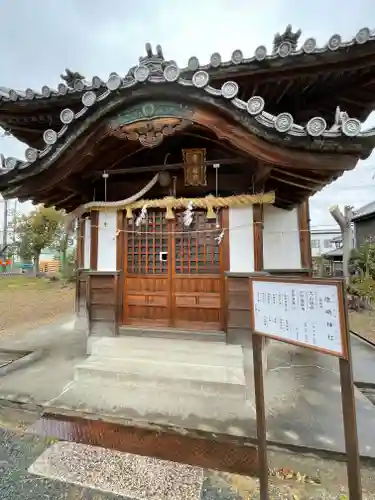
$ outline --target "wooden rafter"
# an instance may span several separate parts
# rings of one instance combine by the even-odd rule
[[[287,185],[293,186],[306,190],[310,190],[311,188],[312,187],[306,184],[307,183],[304,184],[298,183],[294,181],[291,181],[287,179],[283,178],[279,176],[274,175],[270,175],[270,179],[272,179]]]
[[[307,176],[295,173],[285,169],[281,169],[275,166],[273,168],[273,172],[290,177],[311,183],[320,186],[325,184],[325,181],[321,179],[317,179],[311,176]]]

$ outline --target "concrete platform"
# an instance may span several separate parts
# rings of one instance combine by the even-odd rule
[[[113,418],[202,430],[210,432],[252,437],[256,436],[252,354],[251,348],[212,343],[127,337],[126,338],[90,340],[90,356],[77,367],[74,379],[58,397],[48,402],[44,407],[49,411],[75,411],[98,414],[105,419]],[[345,452],[343,431],[340,388],[337,359],[308,350],[272,341],[269,347],[269,368],[265,380],[268,439],[273,442],[338,452]],[[356,389],[358,431],[361,455],[375,457],[375,407]]]

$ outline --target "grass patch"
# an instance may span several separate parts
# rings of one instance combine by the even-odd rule
[[[61,280],[52,280],[46,277],[36,277],[24,275],[0,277],[0,337],[5,333],[9,334],[23,330],[26,331],[47,324],[56,320],[61,315],[74,313],[74,286]]]
[[[2,277],[0,276],[0,293],[3,291],[11,292],[12,291],[17,291],[21,289],[25,291],[41,290],[45,290],[53,288],[60,284],[57,282],[53,282],[46,278],[42,277],[35,277],[22,275],[16,276],[6,276]]]

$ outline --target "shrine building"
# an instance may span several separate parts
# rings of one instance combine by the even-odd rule
[[[111,73],[106,81],[95,75],[90,81],[78,73],[67,70],[56,89],[44,85],[40,91],[28,88],[24,91],[0,87],[0,127],[27,145],[25,160],[4,157],[0,175],[0,191],[5,198],[16,198],[62,209],[78,220],[77,314],[87,311],[91,334],[117,335],[128,327],[176,329],[218,332],[230,342],[249,329],[248,275],[262,271],[277,275],[309,275],[312,271],[309,224],[309,198],[371,154],[375,143],[375,129],[365,130],[361,126],[375,106],[375,33],[364,27],[349,41],[336,34],[320,47],[314,38],[302,40],[300,31],[294,33],[289,25],[284,33],[275,35],[271,53],[261,44],[252,55],[235,49],[228,62],[215,52],[207,63],[191,57],[184,68],[165,58],[161,47],[146,46],[146,54],[125,74]]]

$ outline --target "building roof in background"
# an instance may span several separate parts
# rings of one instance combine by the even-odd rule
[[[363,206],[354,212],[354,216],[352,220],[355,222],[371,216],[375,216],[375,201],[373,201]]]
[[[329,227],[323,228],[325,227],[313,229],[310,230],[311,235],[317,235],[322,234],[320,235],[338,234],[341,232],[339,227],[338,226],[336,227]]]
[[[336,248],[331,250],[327,252],[322,255],[323,258],[331,259],[337,257],[343,257],[343,249],[342,247],[340,248]]]

